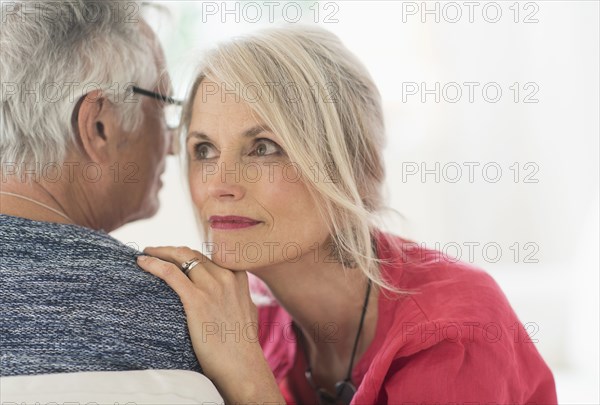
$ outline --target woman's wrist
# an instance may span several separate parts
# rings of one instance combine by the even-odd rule
[[[225,403],[229,405],[236,404],[280,404],[285,405],[285,401],[274,379],[271,374],[270,378],[266,376],[262,378],[255,377],[255,379],[242,382],[222,393]]]
[[[285,401],[280,391],[274,376],[265,358],[261,347],[258,345],[245,353],[243,361],[232,362],[230,371],[224,375],[216,376],[212,378],[224,399],[226,404],[246,404],[250,403],[259,404],[285,404]]]

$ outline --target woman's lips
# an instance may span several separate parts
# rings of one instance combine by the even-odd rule
[[[209,219],[210,225],[212,229],[238,229],[251,227],[261,223],[261,221],[257,221],[250,218],[245,217],[233,216],[211,216]]]

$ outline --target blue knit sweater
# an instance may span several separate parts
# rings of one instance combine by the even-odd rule
[[[124,245],[105,233],[77,226],[41,222],[0,214],[0,376],[86,371],[106,371],[156,369],[180,369],[201,371],[193,350],[187,329],[185,314],[178,296],[161,280],[141,270],[135,263],[135,257],[141,253]]]

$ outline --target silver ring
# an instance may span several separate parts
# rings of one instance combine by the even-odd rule
[[[190,271],[198,264],[200,263],[200,259],[196,258],[191,259],[185,262],[181,265],[182,270],[186,276],[190,277],[189,276]]]

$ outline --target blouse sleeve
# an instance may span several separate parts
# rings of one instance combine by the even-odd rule
[[[516,353],[511,341],[485,341],[481,339],[462,339],[457,341],[443,340],[428,349],[418,352],[411,356],[398,358],[393,361],[380,392],[380,403],[399,404],[532,404],[557,404],[556,393],[552,374],[537,352],[536,348],[525,349],[532,355],[523,359],[523,353]]]

